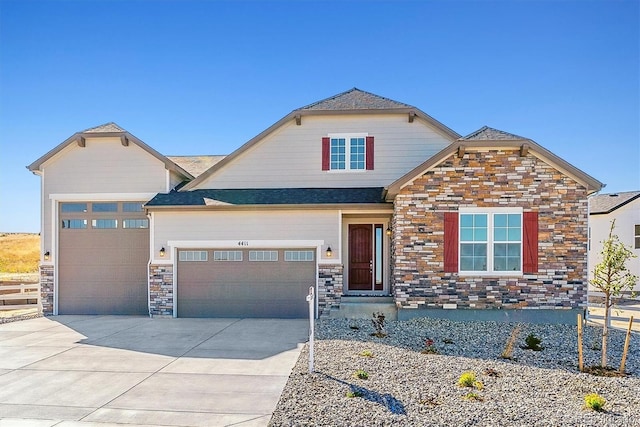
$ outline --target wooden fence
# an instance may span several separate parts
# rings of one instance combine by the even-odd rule
[[[42,311],[42,307],[40,289],[40,283],[28,283],[26,284],[14,282],[0,283],[0,310],[12,310],[36,308],[40,314]]]

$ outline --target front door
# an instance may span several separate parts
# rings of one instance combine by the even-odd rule
[[[373,226],[370,224],[349,224],[349,291],[369,291],[373,290],[373,247],[372,243],[373,231]]]

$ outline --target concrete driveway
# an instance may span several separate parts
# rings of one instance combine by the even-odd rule
[[[166,319],[120,316],[58,316],[0,324],[0,426],[58,426],[62,427],[95,425],[212,426],[266,426],[308,335],[308,320],[252,319]]]

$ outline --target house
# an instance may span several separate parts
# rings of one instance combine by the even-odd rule
[[[593,269],[595,265],[602,261],[601,253],[604,241],[608,238],[612,221],[615,220],[615,227],[613,231],[619,238],[621,242],[631,248],[636,257],[630,260],[627,265],[631,273],[640,277],[640,191],[625,192],[597,195],[589,199],[590,214],[589,261],[589,278],[593,278]],[[596,296],[600,294],[591,287],[590,295]],[[634,288],[634,292],[640,292],[640,281]]]
[[[309,287],[316,288],[318,316],[340,315],[341,305],[378,297],[397,307],[399,318],[447,313],[503,316],[505,312],[544,318],[584,309],[587,296],[588,197],[602,188],[601,183],[528,138],[486,127],[464,137],[417,108],[355,88],[295,110],[227,156],[165,157],[113,122],[77,133],[27,167],[42,178],[42,290],[47,314],[143,314],[184,317],[305,317],[308,309],[305,300]]]

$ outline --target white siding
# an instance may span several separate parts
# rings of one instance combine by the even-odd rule
[[[154,244],[153,253],[157,255],[161,247],[167,247],[168,242],[184,240],[204,242],[208,241],[227,240],[235,242],[258,240],[324,240],[325,244],[321,258],[325,258],[326,245],[330,245],[333,251],[332,260],[338,260],[340,256],[339,251],[339,242],[340,236],[338,211],[332,210],[324,211],[288,210],[286,211],[229,211],[181,212],[177,211],[165,212],[155,212],[152,241]],[[164,259],[171,260],[172,254],[168,251]]]
[[[637,257],[630,260],[627,265],[633,275],[640,276],[640,249],[635,249],[634,242],[634,232],[635,225],[640,225],[640,199],[637,199],[622,207],[615,210],[609,214],[595,215],[590,215],[589,219],[590,225],[590,240],[591,244],[589,252],[589,278],[593,278],[593,270],[596,264],[601,261],[602,241],[607,239],[611,224],[611,221],[615,218],[615,226],[614,233],[619,237],[621,242],[630,247]],[[636,283],[635,291],[640,291],[640,283]],[[593,287],[590,287],[590,291],[594,291]]]
[[[52,205],[49,194],[94,194],[104,193],[115,194],[165,192],[167,181],[166,171],[164,163],[133,143],[123,147],[119,138],[86,138],[86,147],[80,147],[75,143],[67,146],[44,164],[42,205],[44,222],[42,233],[44,250],[54,251],[52,240]]]
[[[408,122],[407,114],[383,115],[307,116],[303,116],[301,125],[297,126],[293,120],[265,138],[201,184],[197,188],[216,188],[345,187],[386,186],[426,160],[452,142],[417,118],[412,124]],[[321,170],[321,138],[331,133],[367,133],[375,138],[375,169],[371,171],[345,172],[329,172]]]

